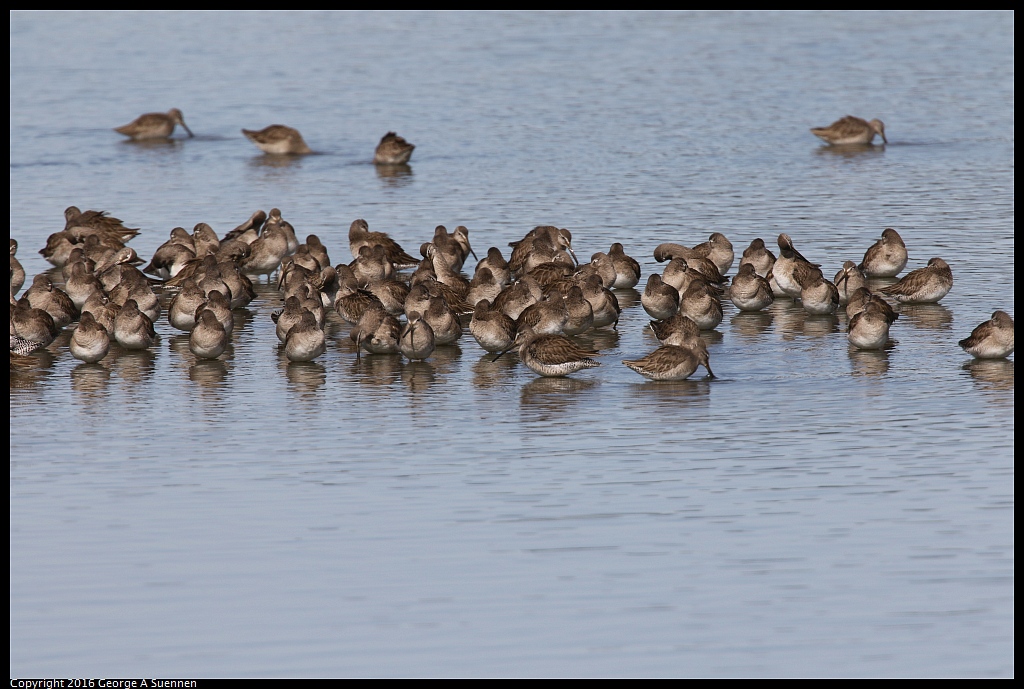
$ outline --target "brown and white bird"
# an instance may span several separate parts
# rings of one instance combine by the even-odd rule
[[[771,272],[776,261],[776,255],[766,248],[764,241],[760,238],[755,238],[744,251],[741,257],[740,266],[747,263],[753,264],[755,272],[762,277],[767,277],[768,273]]]
[[[174,108],[166,113],[149,113],[141,115],[130,123],[117,128],[113,130],[134,140],[144,140],[169,138],[173,132],[176,125],[181,125],[191,138],[193,134],[184,121],[182,113],[179,109]]]
[[[883,122],[874,118],[870,122],[858,117],[848,115],[834,122],[830,126],[813,128],[809,129],[814,135],[831,145],[871,144],[876,134],[882,138],[883,142],[887,143]]]
[[[312,361],[326,351],[326,339],[324,331],[318,326],[316,318],[312,312],[303,311],[299,322],[292,326],[287,334],[284,346],[284,352],[289,361],[302,362]]]
[[[908,260],[908,253],[904,242],[898,232],[891,228],[886,228],[883,232],[881,238],[868,248],[859,267],[867,277],[896,277],[905,267]]]
[[[299,131],[289,126],[278,124],[274,124],[259,130],[253,130],[241,129],[242,133],[260,149],[265,153],[274,155],[305,154],[312,153]]]
[[[895,284],[882,288],[880,291],[903,303],[936,303],[946,296],[953,286],[953,277],[949,265],[940,257],[931,258],[926,267],[912,271]]]
[[[703,365],[706,369],[710,378],[715,377],[709,366],[709,356],[705,344],[699,338],[692,347],[669,345],[665,345],[638,360],[623,360],[624,365],[643,376],[656,381],[672,381],[686,379],[695,372],[699,365]]]
[[[767,279],[757,274],[754,263],[741,263],[738,273],[733,279],[730,287],[729,298],[736,307],[742,311],[760,311],[774,302],[774,294]]]
[[[973,356],[980,359],[993,359],[1004,358],[1014,351],[1014,321],[1005,311],[997,310],[993,314],[991,319],[978,325],[969,336],[958,343],[960,347]]]
[[[591,357],[598,356],[598,352],[582,348],[567,336],[555,334],[537,334],[529,326],[519,331],[515,342],[519,347],[519,355],[522,362],[537,374],[546,377],[562,377],[583,369],[596,367],[601,364]]]
[[[225,350],[229,342],[229,335],[226,331],[214,312],[210,309],[202,308],[197,314],[195,327],[191,330],[189,338],[189,350],[199,358],[210,359],[218,358]]]
[[[386,258],[397,267],[411,266],[419,263],[418,259],[406,253],[398,243],[384,232],[370,232],[367,221],[363,219],[357,219],[351,223],[349,231],[349,245],[353,258],[358,258],[361,246],[367,246],[372,247],[379,244],[384,247]]]
[[[849,322],[847,336],[850,343],[859,349],[869,350],[880,349],[889,341],[889,331],[891,322],[881,305],[874,301],[868,301],[863,310],[856,314]]]
[[[388,132],[381,140],[376,148],[374,159],[375,164],[390,165],[399,165],[408,163],[415,146],[393,132]]]

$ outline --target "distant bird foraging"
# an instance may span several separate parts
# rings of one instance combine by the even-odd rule
[[[312,153],[299,131],[291,127],[279,124],[273,124],[259,131],[242,129],[242,133],[259,148],[265,153],[274,155],[305,154]]]
[[[382,165],[400,165],[408,163],[415,146],[393,132],[388,132],[381,140],[376,148],[374,160],[375,164]]]
[[[173,132],[176,125],[181,125],[186,131],[190,138],[194,136],[184,121],[182,112],[178,109],[174,108],[165,113],[148,113],[140,116],[130,123],[117,128],[113,130],[134,140],[145,140],[169,138]]]
[[[846,116],[825,127],[818,127],[809,129],[812,133],[830,145],[858,145],[871,144],[876,134],[882,137],[883,143],[887,143],[883,124],[879,119],[874,119],[869,122],[861,118],[850,116]]]

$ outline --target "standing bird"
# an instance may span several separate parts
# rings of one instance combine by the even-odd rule
[[[435,337],[432,329],[428,323],[422,319],[421,314],[417,311],[411,311],[408,315],[408,321],[400,333],[399,342],[399,348],[402,354],[411,360],[422,360],[428,358],[433,352],[435,348]]]
[[[315,359],[326,351],[326,340],[324,331],[318,326],[315,314],[304,310],[298,323],[292,326],[287,334],[284,346],[285,355],[290,361],[305,362]]]
[[[260,149],[265,153],[276,155],[301,154],[308,154],[312,152],[297,129],[283,125],[275,124],[258,131],[242,129],[242,133]]]
[[[847,337],[849,342],[859,349],[868,350],[874,350],[882,348],[889,339],[889,331],[891,322],[881,305],[873,301],[869,301],[863,310],[858,313],[849,321]]]
[[[876,134],[882,137],[883,143],[887,143],[883,124],[879,119],[874,119],[869,122],[863,119],[852,116],[846,116],[825,127],[818,127],[809,129],[813,134],[831,145],[871,144]]]
[[[417,265],[419,260],[405,252],[396,241],[383,232],[371,232],[368,227],[368,223],[363,219],[357,219],[351,223],[349,231],[349,240],[350,250],[354,258],[358,258],[360,249],[363,245],[371,247],[379,244],[384,247],[385,257],[397,267]]]
[[[415,146],[393,132],[388,132],[381,140],[375,150],[374,163],[380,165],[398,165],[405,164],[409,161]]]
[[[130,123],[117,128],[113,130],[134,140],[143,140],[169,138],[174,130],[175,126],[180,124],[186,131],[190,138],[194,136],[184,121],[182,112],[176,107],[165,113],[148,113],[140,116]]]
[[[881,238],[868,248],[859,267],[867,277],[895,277],[905,268],[908,261],[908,253],[904,242],[896,230],[887,227],[883,232]]]
[[[645,311],[654,319],[668,319],[679,311],[680,295],[676,288],[662,280],[662,276],[656,273],[651,273],[640,301]]]
[[[760,311],[774,302],[774,294],[767,279],[757,274],[754,263],[741,263],[739,271],[732,281],[729,298],[736,307],[742,311]]]
[[[706,368],[709,378],[715,377],[709,366],[709,358],[706,346],[701,339],[697,339],[692,347],[665,345],[644,357],[637,360],[623,360],[623,364],[642,376],[655,380],[682,380],[693,374],[700,364]]]
[[[912,271],[895,284],[882,288],[880,291],[903,303],[935,303],[941,300],[951,289],[953,285],[953,278],[950,267],[943,259],[937,257],[930,259],[926,267]]]
[[[156,342],[157,337],[152,320],[139,310],[137,302],[129,298],[114,319],[114,336],[119,345],[126,349],[146,349]]]
[[[25,270],[16,257],[16,253],[18,248],[18,244],[16,240],[12,238],[10,240],[10,288],[12,296],[18,293],[25,282],[26,276]]]
[[[778,236],[778,244],[780,248],[780,255],[775,262],[771,271],[775,281],[784,293],[792,298],[799,298],[803,288],[801,283],[807,279],[811,273],[819,273],[818,264],[811,263],[801,254],[796,250],[788,234],[783,233]]]
[[[848,303],[851,294],[861,287],[866,287],[866,277],[861,269],[852,262],[848,260],[844,262],[843,267],[835,276],[833,282],[838,289],[840,305],[844,305]]]
[[[66,221],[65,231],[70,231],[73,236],[79,237],[91,233],[97,233],[107,237],[117,239],[122,242],[126,242],[140,233],[138,228],[127,228],[120,219],[111,216],[105,211],[87,210],[83,212],[77,206],[70,206],[63,211]]]
[[[189,336],[189,350],[199,358],[210,359],[218,358],[225,350],[230,337],[214,311],[205,308],[198,312],[196,323]]]
[[[982,323],[974,329],[969,337],[958,342],[959,346],[974,357],[981,359],[994,359],[1003,358],[1014,352],[1014,321],[1005,311],[998,310],[993,313],[991,320]]]
[[[546,377],[556,377],[565,376],[585,368],[592,368],[601,365],[591,357],[598,356],[598,352],[585,349],[566,336],[555,334],[537,334],[528,326],[519,331],[515,343],[519,345],[519,355],[522,362],[537,374]]]
[[[754,269],[757,274],[762,277],[767,277],[768,273],[771,272],[776,261],[776,257],[771,251],[766,248],[764,241],[760,238],[753,239],[748,248],[744,250],[740,263],[740,267],[747,263],[754,265]]]
[[[616,242],[611,245],[608,255],[614,268],[616,275],[615,282],[611,285],[615,289],[627,289],[635,287],[639,282],[641,275],[641,269],[639,263],[633,258],[627,255],[624,251],[624,246],[620,243]]]

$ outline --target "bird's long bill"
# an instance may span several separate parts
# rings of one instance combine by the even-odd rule
[[[709,366],[710,365],[705,364],[705,367],[708,373],[708,378],[713,379],[717,378],[716,377],[713,373]]]
[[[182,127],[183,127],[190,137],[194,137],[194,135],[189,128],[184,122],[183,119],[180,123]]]
[[[577,257],[570,245],[567,249],[573,259],[575,263],[577,268],[579,267],[579,262]]]
[[[492,359],[492,363],[497,361],[499,358],[506,354],[510,351],[515,348],[515,344],[512,345],[512,346],[503,351],[499,353]]]

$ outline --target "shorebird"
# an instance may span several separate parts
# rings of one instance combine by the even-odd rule
[[[701,281],[692,281],[684,293],[680,294],[679,312],[694,321],[701,330],[712,330],[720,324],[723,318],[723,313],[721,303],[717,295],[708,283]]]
[[[801,285],[802,289],[800,295],[801,303],[805,311],[814,315],[821,315],[834,314],[837,310],[840,302],[838,289],[835,284],[825,279],[819,270],[815,269],[817,272],[804,274],[801,278]]]
[[[145,349],[149,347],[156,341],[157,337],[152,320],[139,310],[137,303],[129,298],[114,319],[114,336],[117,342],[125,349]]]
[[[181,291],[173,297],[168,309],[168,322],[177,329],[188,332],[192,330],[196,324],[195,316],[197,311],[206,301],[206,296],[193,279],[190,278],[181,283]]]
[[[500,250],[496,247],[490,247],[485,257],[478,262],[476,267],[475,272],[479,272],[484,268],[488,268],[494,277],[495,282],[502,286],[508,286],[511,282],[511,275],[508,262],[503,257]]]
[[[663,345],[673,345],[691,348],[698,346],[696,341],[701,340],[699,327],[692,319],[682,314],[678,314],[668,319],[650,321],[651,330]]]
[[[641,359],[635,360],[623,360],[623,364],[642,376],[658,381],[684,380],[695,372],[699,365],[703,365],[706,369],[710,378],[715,377],[709,366],[709,359],[707,349],[702,340],[698,339],[693,347],[687,347],[671,345],[664,345]]]
[[[405,164],[409,161],[415,146],[393,132],[388,132],[381,140],[375,151],[374,161],[376,164],[393,165],[398,165]]]
[[[584,296],[590,304],[594,312],[593,328],[599,328],[610,325],[616,330],[621,308],[615,295],[608,289],[603,286],[599,275],[591,274],[581,286]]]
[[[562,334],[568,319],[568,313],[564,299],[560,293],[552,292],[547,294],[539,301],[524,309],[516,320],[517,331],[529,327],[537,334]]]
[[[411,311],[408,315],[408,321],[401,331],[399,341],[399,348],[402,354],[411,360],[422,360],[427,358],[435,351],[435,337],[430,325],[425,322],[418,311]]]
[[[785,294],[793,298],[799,298],[803,288],[801,283],[806,281],[812,272],[821,274],[817,264],[810,263],[805,257],[796,250],[789,235],[782,232],[777,239],[781,254],[777,259],[771,271],[775,281]]]
[[[556,377],[565,376],[585,368],[592,368],[601,365],[591,357],[598,356],[598,352],[585,349],[566,336],[555,334],[537,334],[530,327],[526,327],[518,333],[515,343],[519,345],[519,355],[522,362],[537,374],[546,377]]]
[[[889,339],[889,330],[891,322],[883,309],[877,302],[869,301],[863,310],[856,314],[849,322],[847,338],[849,342],[859,349],[869,350],[882,348]]]
[[[374,304],[365,311],[357,324],[351,331],[350,336],[356,344],[358,357],[362,348],[373,354],[399,354],[399,339],[401,328],[399,321],[380,304]]]
[[[197,308],[195,318],[197,325],[199,321],[200,311],[208,311],[212,312],[229,337],[233,333],[234,322],[229,300],[224,294],[217,290],[213,290],[207,294],[207,298],[205,302],[201,307]]]
[[[879,119],[874,119],[869,122],[863,119],[852,116],[846,116],[825,127],[810,128],[813,134],[831,145],[870,144],[873,140],[876,134],[882,137],[883,142],[887,143],[883,124]]]
[[[477,269],[470,283],[470,288],[466,296],[466,301],[472,304],[476,304],[483,300],[491,302],[501,293],[503,287],[498,281],[490,269],[486,266],[482,266]]]
[[[969,337],[958,342],[959,346],[974,357],[981,359],[993,359],[1004,358],[1014,351],[1014,323],[1011,317],[1006,312],[999,310],[994,312],[990,320],[982,323],[974,329]]]
[[[624,252],[624,246],[617,242],[611,245],[608,255],[616,274],[615,280],[611,287],[615,289],[627,289],[635,287],[639,282],[641,275],[641,269],[639,263]]]
[[[840,305],[847,305],[850,295],[858,289],[866,286],[866,277],[861,269],[852,262],[848,260],[843,263],[843,268],[836,274],[833,282],[838,290]]]
[[[241,268],[246,274],[269,275],[275,271],[280,265],[282,258],[288,254],[288,235],[279,225],[267,223],[260,237],[251,244],[249,256],[242,261]]]
[[[738,273],[732,280],[729,297],[733,304],[742,311],[760,311],[774,302],[774,295],[767,279],[757,274],[754,263],[741,263]]]
[[[120,219],[111,216],[105,211],[90,210],[82,211],[77,206],[70,206],[65,209],[64,214],[66,222],[65,230],[71,232],[74,237],[79,238],[89,233],[97,233],[126,242],[140,233],[139,228],[127,228]]]
[[[210,309],[203,308],[198,312],[195,327],[191,330],[189,338],[189,350],[198,357],[208,359],[214,359],[220,356],[225,350],[229,341],[229,336],[216,314]]]
[[[451,308],[443,297],[431,297],[428,307],[422,314],[423,321],[429,325],[434,334],[434,345],[439,346],[450,344],[461,338],[462,334],[462,327],[457,313]]]
[[[568,336],[575,336],[593,328],[594,317],[592,305],[585,297],[580,286],[574,285],[568,291],[564,298],[568,318],[562,332]]]
[[[469,326],[470,332],[483,349],[489,352],[503,352],[509,349],[515,340],[516,332],[516,324],[514,320],[500,311],[491,308],[490,301],[481,298],[476,304],[473,316]]]
[[[169,138],[177,124],[181,125],[191,138],[193,134],[184,121],[182,112],[176,107],[165,113],[148,113],[140,116],[130,123],[117,128],[113,130],[134,140],[141,140]]]
[[[892,308],[882,297],[871,294],[867,287],[861,287],[851,293],[848,301],[846,305],[846,310],[847,318],[851,321],[855,316],[866,308],[867,304],[872,302],[878,305],[886,316],[890,324],[897,320],[899,316]]]
[[[73,236],[67,231],[60,232],[51,234],[47,239],[46,245],[38,253],[44,257],[51,264],[59,268],[64,266],[68,261],[74,249],[83,247],[79,244],[76,244]]]
[[[767,277],[768,273],[772,270],[777,258],[771,251],[766,248],[764,241],[760,238],[755,238],[741,256],[740,267],[747,263],[753,264],[756,273],[762,277]]]
[[[32,286],[24,295],[32,307],[44,310],[50,315],[58,329],[65,327],[78,317],[78,309],[72,300],[66,293],[55,286],[50,278],[44,272],[35,276]]]
[[[273,124],[261,130],[253,130],[241,129],[242,133],[260,149],[265,153],[276,155],[299,154],[308,154],[313,152],[305,142],[297,129],[279,124]]]
[[[326,351],[326,340],[324,331],[317,324],[316,316],[311,312],[304,310],[298,323],[292,326],[287,335],[284,346],[285,354],[290,361],[304,362],[311,361]]]
[[[155,251],[149,264],[143,268],[143,272],[157,277],[163,280],[167,280],[177,275],[189,261],[194,260],[197,256],[193,239],[183,228],[177,227],[172,230],[170,239],[162,245]]]
[[[641,303],[645,311],[654,319],[665,319],[669,318],[679,311],[680,295],[676,288],[662,280],[662,276],[653,272],[649,277],[641,299]]]
[[[867,277],[895,277],[905,268],[908,261],[908,253],[904,242],[896,230],[887,227],[883,232],[881,238],[868,248],[859,267]]]
[[[43,343],[30,340],[13,333],[10,333],[10,343],[11,365],[14,365],[13,355],[24,357],[45,346]]]
[[[684,258],[687,269],[695,271],[708,281],[717,284],[723,284],[729,280],[722,275],[717,264],[711,259],[701,255],[697,252],[681,245],[670,243],[664,243],[655,248],[654,257],[658,262],[671,261]],[[708,246],[707,242],[699,246]],[[730,265],[733,260],[730,256]]]
[[[18,248],[18,244],[16,240],[12,238],[10,240],[10,284],[11,294],[15,296],[24,284],[26,278],[26,274],[23,267],[16,257],[16,253]]]
[[[943,259],[937,257],[930,259],[926,267],[912,271],[895,284],[883,288],[879,290],[902,303],[935,303],[941,300],[951,289],[953,285],[953,277],[950,267]]]
[[[96,321],[106,329],[108,335],[112,335],[114,328],[114,321],[121,308],[117,305],[112,303],[102,290],[93,293],[82,306],[81,310],[82,314],[91,313]]]
[[[23,339],[38,343],[40,347],[48,346],[56,337],[59,331],[49,313],[42,309],[32,307],[27,298],[23,296],[15,304],[11,304],[10,317],[12,337],[17,336]]]
[[[368,223],[363,219],[357,219],[351,223],[349,231],[349,245],[353,258],[358,258],[361,246],[368,246],[372,247],[379,244],[383,246],[387,260],[399,267],[416,265],[420,262],[414,257],[405,252],[399,244],[385,233],[381,232],[371,232],[368,227]]]
[[[89,269],[84,260],[71,264],[71,271],[65,281],[65,291],[72,301],[76,309],[80,311],[90,296],[97,291],[102,291],[102,284]]]

